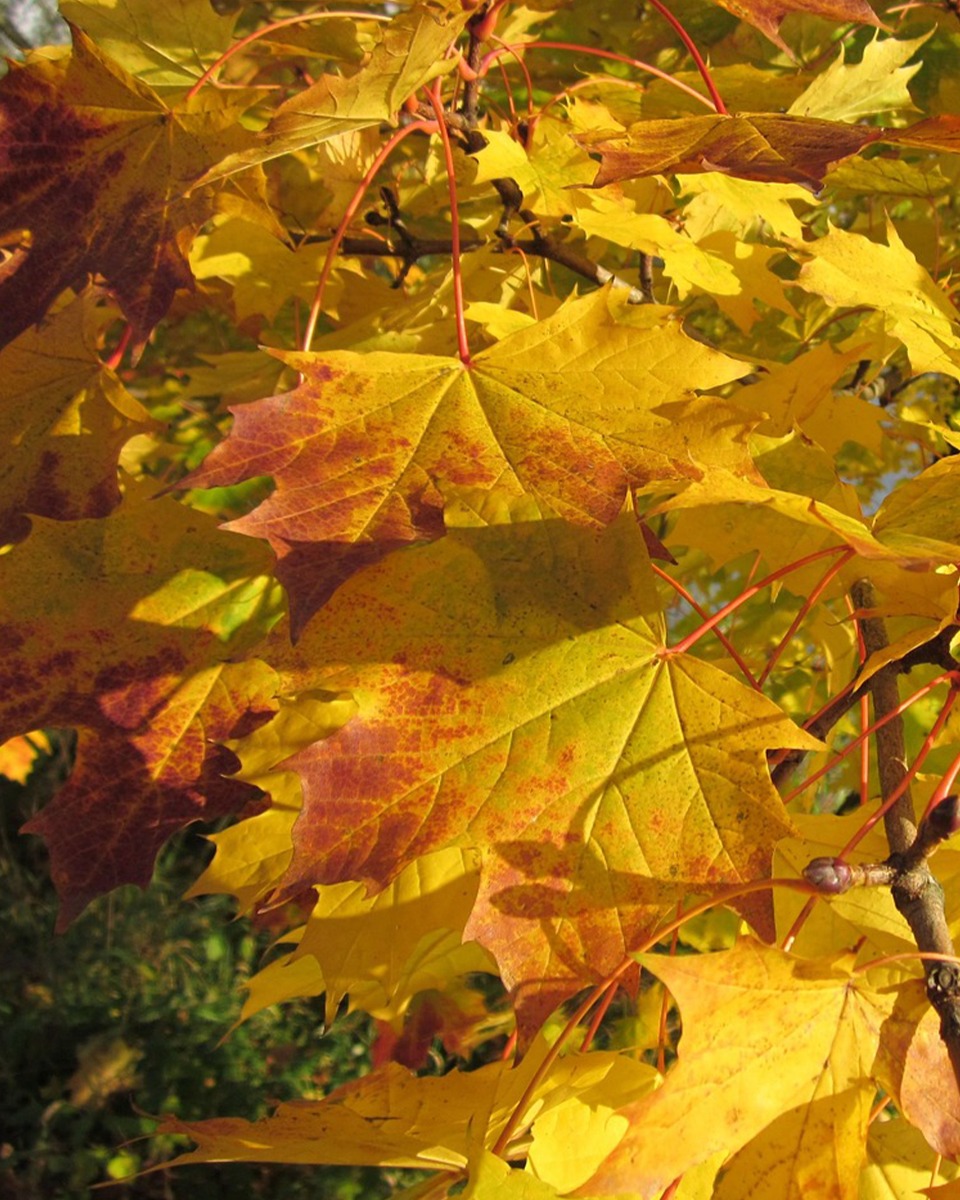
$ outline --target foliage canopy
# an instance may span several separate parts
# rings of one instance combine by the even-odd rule
[[[279,954],[251,980],[245,1014],[294,997],[323,996],[328,1024],[348,1005],[380,1023],[374,1069],[321,1099],[288,1104],[257,1124],[230,1117],[161,1124],[197,1144],[179,1160],[377,1165],[426,1171],[405,1197],[862,1197],[957,1194],[960,1147],[960,973],[952,957],[960,916],[957,688],[960,537],[960,318],[951,294],[960,264],[960,25],[954,2],[868,5],[865,0],[645,0],[429,0],[328,9],[133,0],[62,0],[73,46],[36,50],[0,83],[0,362],[3,366],[0,594],[3,770],[24,772],[24,735],[45,725],[78,731],[77,761],[67,783],[26,829],[46,839],[64,926],[105,890],[149,881],[158,850],[176,829],[235,815],[194,891],[234,895],[241,911],[286,920]]]

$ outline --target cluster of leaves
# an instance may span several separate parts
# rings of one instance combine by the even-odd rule
[[[220,13],[203,0],[62,0],[73,46],[36,51],[2,81],[0,305],[6,459],[0,477],[3,737],[51,725],[78,731],[76,768],[27,830],[46,839],[64,927],[96,896],[123,882],[146,884],[164,840],[191,822],[239,814],[194,890],[234,895],[242,912],[276,910],[285,952],[251,979],[245,1015],[290,998],[323,995],[327,1022],[346,1004],[380,1022],[375,1067],[321,1099],[287,1105],[265,1120],[164,1121],[198,1145],[181,1160],[377,1165],[430,1171],[405,1196],[834,1197],[957,1193],[960,974],[951,963],[960,858],[949,846],[936,856],[946,903],[925,862],[956,824],[958,666],[949,649],[958,614],[960,317],[949,292],[960,259],[958,19],[953,7],[840,0],[646,0],[424,0],[303,13],[296,5]],[[615,993],[631,998],[628,1015],[603,1024]],[[895,676],[910,669],[912,696],[900,704]]]

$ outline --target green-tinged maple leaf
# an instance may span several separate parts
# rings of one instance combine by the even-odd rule
[[[229,46],[237,15],[236,11],[218,12],[208,0],[165,0],[161,5],[149,0],[62,0],[60,11],[64,18],[84,31],[113,61],[151,87],[189,87]]]
[[[960,314],[942,289],[938,287],[899,236],[893,223],[887,220],[887,247],[858,234],[832,227],[826,236],[803,245],[802,253],[810,259],[803,265],[797,283],[803,288],[825,298],[833,307],[870,305],[881,313],[886,331],[905,345],[915,372],[937,371],[960,379],[960,337],[956,325]]]
[[[689,116],[672,120],[641,121],[629,127],[621,138],[583,138],[577,139],[601,155],[601,166],[594,180],[595,187],[648,175],[722,171],[748,180],[801,184],[819,189],[830,166],[855,153],[881,136],[881,130],[800,116],[761,113],[755,114]]]
[[[829,173],[826,179],[827,186],[860,195],[883,195],[907,197],[933,197],[949,189],[950,184],[937,162],[908,163],[899,159],[878,156],[870,159],[856,158],[842,162]]]
[[[773,1123],[767,1145],[745,1152],[750,1159],[765,1161],[772,1174],[780,1157],[779,1180],[789,1175],[795,1190],[808,1179],[812,1194],[848,1195],[856,1142],[851,1146],[849,1124],[843,1133],[847,1158],[836,1162],[836,1145],[822,1142],[792,1109],[822,1102],[809,1113],[820,1135],[837,1130],[852,1119],[856,1138],[865,1138],[869,1102],[862,1093],[878,1047],[882,1023],[895,1000],[856,976],[848,959],[805,961],[747,939],[729,951],[686,958],[641,955],[643,965],[662,979],[678,1002],[684,1025],[678,1060],[659,1089],[622,1110],[631,1127],[599,1171],[583,1187],[584,1194],[626,1192],[651,1200],[676,1177],[719,1150],[736,1151]],[[819,1192],[815,1186],[843,1174],[845,1191]],[[700,1131],[695,1139],[686,1132],[694,1126]],[[742,1196],[735,1189],[718,1195]]]
[[[248,785],[221,778],[235,767],[234,755],[212,744],[238,735],[270,714],[276,678],[262,663],[228,661],[256,641],[277,617],[278,597],[268,574],[269,557],[257,543],[218,531],[213,521],[168,500],[150,500],[148,489],[129,489],[124,502],[109,518],[72,522],[35,519],[31,536],[0,559],[0,625],[5,652],[3,663],[2,737],[42,725],[77,727],[80,735],[77,764],[68,784],[28,827],[47,839],[53,875],[62,899],[61,925],[69,922],[93,896],[124,882],[148,883],[157,850],[176,828],[239,809],[257,792]]]
[[[94,272],[105,277],[141,343],[166,311],[177,288],[189,285],[192,278],[177,240],[183,226],[206,216],[201,200],[187,205],[184,190],[219,156],[246,136],[234,126],[236,114],[228,108],[206,107],[202,97],[175,113],[149,88],[106,57],[80,30],[73,30],[73,52],[65,57],[13,67],[0,84],[0,235],[29,231],[18,256],[0,278],[0,346],[40,320],[58,293]]]
[[[926,551],[933,557],[943,557],[949,562],[960,557],[960,463],[953,455],[934,464],[913,478],[900,482],[880,507],[874,522],[875,535],[885,544],[908,554]],[[960,356],[956,368],[950,372],[960,379]]]
[[[26,331],[0,354],[0,371],[4,394],[0,409],[0,442],[5,450],[0,472],[0,542],[15,541],[30,529],[25,513],[66,520],[107,515],[121,499],[116,475],[118,453],[127,439],[150,424],[148,414],[101,361],[95,347],[96,326],[110,321],[110,313],[97,312],[81,297],[47,319],[39,329]]]
[[[205,183],[286,154],[314,146],[329,138],[395,119],[404,102],[422,86],[452,68],[453,60],[443,57],[459,36],[469,14],[458,6],[443,11],[424,3],[417,3],[397,14],[383,30],[382,39],[364,66],[354,75],[327,75],[277,108],[267,126],[257,135],[253,145],[223,158],[200,182]]]
[[[236,409],[232,434],[187,481],[193,487],[219,486],[264,473],[274,476],[278,489],[254,512],[229,528],[269,539],[280,557],[278,576],[290,592],[294,626],[298,632],[344,577],[390,548],[442,533],[442,504],[453,488],[492,486],[534,493],[554,513],[590,524],[607,523],[617,515],[627,490],[657,481],[700,478],[716,464],[742,475],[754,473],[744,442],[752,421],[726,400],[695,398],[694,389],[713,387],[743,375],[745,365],[687,337],[666,307],[614,308],[616,298],[604,290],[567,303],[550,318],[518,332],[478,355],[468,369],[458,359],[383,353],[285,354],[284,361],[302,373],[304,381],[295,391]]]
[[[789,13],[804,13],[843,23],[857,23],[881,26],[880,21],[866,0],[718,0],[724,8],[761,31],[769,39],[790,55],[789,48],[780,35],[779,30],[782,21]]]
[[[294,834],[295,853],[283,890],[297,891],[309,883],[363,878],[381,889],[411,860],[443,845],[477,849],[483,854],[480,893],[466,932],[496,955],[504,980],[521,991],[520,1006],[544,1016],[558,998],[613,968],[684,892],[766,875],[773,842],[784,832],[785,819],[763,766],[766,746],[815,744],[760,696],[702,661],[664,654],[664,628],[641,531],[630,513],[601,533],[550,520],[452,531],[433,546],[406,551],[356,576],[333,597],[280,668],[289,686],[351,690],[359,710],[342,731],[289,759],[303,779],[304,808]],[[751,911],[762,926],[763,906]]]
[[[892,38],[881,40],[876,38],[865,46],[861,60],[854,64],[844,64],[844,53],[825,71],[819,74],[788,110],[791,115],[852,123],[865,117],[880,113],[891,113],[915,108],[906,85],[921,68],[920,62],[908,67],[904,65],[932,35],[927,33],[918,38],[900,41]]]
[[[656,1072],[648,1066],[612,1052],[568,1055],[553,1061],[538,1080],[534,1076],[550,1049],[540,1038],[516,1067],[497,1062],[470,1072],[453,1071],[441,1078],[419,1077],[393,1062],[339,1088],[322,1100],[282,1104],[274,1116],[255,1122],[223,1118],[191,1123],[167,1116],[160,1129],[187,1135],[199,1146],[176,1162],[253,1161],[372,1165],[415,1167],[459,1173],[485,1149],[493,1146],[516,1107],[521,1106],[516,1136],[521,1138],[546,1117],[573,1099],[596,1106],[606,1095],[617,1108],[656,1085]]]

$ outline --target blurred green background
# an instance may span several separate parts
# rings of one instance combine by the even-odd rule
[[[208,861],[212,847],[199,833],[186,832],[166,847],[149,891],[126,886],[92,904],[64,935],[54,935],[57,905],[41,840],[16,831],[51,796],[70,767],[72,735],[57,733],[24,785],[0,778],[0,1200],[72,1200],[97,1195],[106,1200],[253,1197],[347,1200],[390,1196],[401,1173],[363,1169],[232,1164],[164,1170],[93,1193],[90,1186],[121,1178],[167,1160],[190,1146],[182,1139],[141,1140],[155,1128],[150,1114],[173,1113],[187,1120],[216,1116],[260,1117],[281,1100],[316,1097],[369,1069],[369,1049],[375,1030],[363,1013],[341,1018],[330,1036],[322,1033],[322,1001],[297,1003],[263,1012],[225,1037],[239,1014],[245,981],[260,966],[271,945],[271,933],[232,919],[232,902],[225,897],[180,898]]]

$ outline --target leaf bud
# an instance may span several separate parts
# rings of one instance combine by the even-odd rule
[[[947,796],[942,800],[931,810],[926,819],[928,825],[938,841],[943,840],[960,830],[960,796],[955,794]]]
[[[854,877],[850,865],[837,857],[814,857],[802,871],[803,877],[823,895],[839,895],[849,890],[854,885]]]

